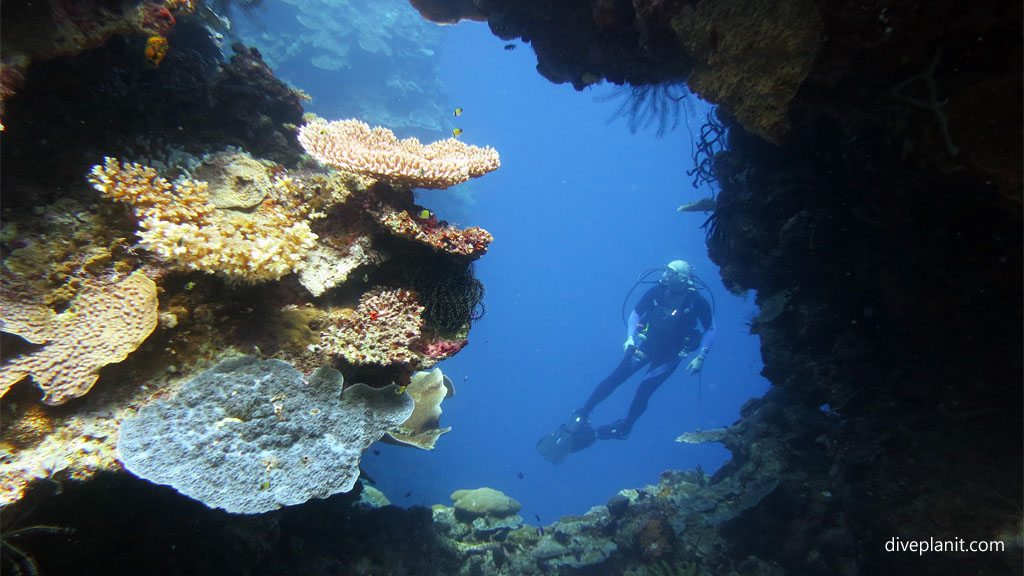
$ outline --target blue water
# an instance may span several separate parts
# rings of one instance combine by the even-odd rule
[[[624,119],[609,121],[620,100],[603,101],[616,87],[596,86],[579,93],[567,85],[552,85],[535,71],[536,59],[528,44],[510,50],[481,23],[466,22],[440,30],[440,79],[449,110],[464,108],[460,118],[445,116],[444,125],[461,127],[466,143],[493,146],[501,153],[502,168],[457,190],[417,192],[420,201],[445,219],[486,228],[496,239],[476,267],[486,289],[486,317],[474,323],[469,344],[459,355],[439,365],[456,385],[456,395],[445,402],[442,425],[454,427],[431,452],[379,444],[364,456],[363,467],[395,505],[450,504],[449,494],[458,489],[490,486],[522,502],[524,519],[545,524],[603,503],[621,489],[654,484],[663,470],[700,467],[711,475],[730,455],[719,445],[688,445],[673,441],[681,432],[725,426],[737,420],[742,403],[765,392],[757,340],[744,325],[756,314],[752,293],[745,300],[729,294],[721,285],[716,268],[707,258],[702,225],[706,215],[676,212],[678,206],[709,194],[693,189],[685,170],[692,166],[691,141],[707,114],[707,105],[690,96],[677,129],[657,138],[653,127],[633,134]],[[625,333],[621,305],[640,272],[676,259],[687,259],[715,294],[718,335],[700,380],[680,369],[659,389],[627,440],[600,441],[557,467],[542,458],[534,448],[538,439],[564,422],[620,360]],[[277,72],[315,97],[308,109],[331,119],[346,117],[332,84],[389,72],[384,68],[329,72],[306,66],[299,69],[282,65]],[[595,426],[624,417],[640,378],[638,373],[592,413]],[[630,304],[644,292],[640,286]],[[400,2],[396,10],[412,10]]]

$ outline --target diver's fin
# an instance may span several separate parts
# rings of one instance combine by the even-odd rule
[[[554,464],[562,464],[567,458],[569,453],[577,451],[594,444],[594,433],[588,422],[581,425],[578,420],[568,424],[564,424],[555,431],[540,439],[536,446],[539,453]]]
[[[536,443],[536,448],[543,457],[555,464],[561,464],[566,460],[571,450],[573,443],[573,434],[563,427],[559,427],[558,429],[542,438]]]

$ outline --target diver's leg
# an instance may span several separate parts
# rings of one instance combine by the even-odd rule
[[[650,398],[658,387],[673,373],[680,363],[679,357],[665,362],[653,363],[645,375],[638,388],[624,423],[627,433],[646,409]]]
[[[630,354],[625,354],[622,360],[616,368],[604,380],[600,382],[579,412],[587,420],[590,414],[595,407],[606,398],[620,385],[647,362],[647,358],[639,359],[636,355]]]

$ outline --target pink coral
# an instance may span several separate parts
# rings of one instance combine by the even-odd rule
[[[423,354],[436,362],[454,355],[467,345],[468,340],[449,341],[438,337],[432,341],[423,345],[422,350]]]

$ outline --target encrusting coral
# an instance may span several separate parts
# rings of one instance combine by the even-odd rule
[[[0,395],[5,394],[10,387],[27,376],[32,376],[44,392],[43,403],[59,405],[88,392],[98,378],[100,367],[124,360],[133,351],[154,331],[158,321],[156,284],[141,272],[136,272],[122,280],[111,284],[93,284],[83,289],[66,311],[56,315],[42,307],[31,314],[23,315],[28,304],[3,303],[3,331],[24,336],[28,341],[43,344],[41,349],[18,356],[0,368]],[[26,318],[33,318],[40,322],[27,329]]]
[[[431,224],[417,221],[405,210],[400,211],[388,206],[383,206],[370,210],[380,224],[396,235],[406,237],[449,253],[477,258],[484,254],[493,238],[491,234],[479,227],[470,227],[462,229],[446,224]]]
[[[329,122],[318,118],[301,127],[298,138],[305,151],[324,164],[396,185],[432,189],[444,189],[497,169],[500,165],[499,154],[492,148],[471,146],[452,138],[424,145],[414,138],[400,140],[388,129],[381,127],[372,128],[366,123],[353,119]]]
[[[406,420],[414,411],[414,401],[394,385],[376,389],[359,383],[343,387],[343,376],[331,367],[322,367],[308,378],[285,362],[248,356],[227,360],[187,382],[173,398],[161,400],[143,408],[137,416],[122,422],[117,446],[118,456],[129,472],[158,484],[165,484],[210,507],[243,514],[260,513],[351,490],[359,476],[360,455],[388,429]]]
[[[417,301],[415,293],[404,289],[389,289],[378,287],[362,295],[357,309],[352,313],[342,317],[335,326],[326,329],[321,336],[322,351],[344,357],[349,363],[357,365],[374,364],[386,366],[392,364],[411,364],[420,358],[411,348],[421,337],[423,307]]]
[[[229,278],[253,283],[278,279],[302,268],[305,256],[315,246],[316,236],[304,218],[315,216],[300,206],[297,188],[291,177],[276,178],[269,194],[272,201],[264,201],[252,212],[220,210],[210,201],[207,183],[181,179],[172,184],[151,168],[132,163],[123,163],[108,157],[103,165],[94,166],[89,176],[90,183],[107,197],[132,204],[140,221],[141,246],[184,269],[223,274]]]

